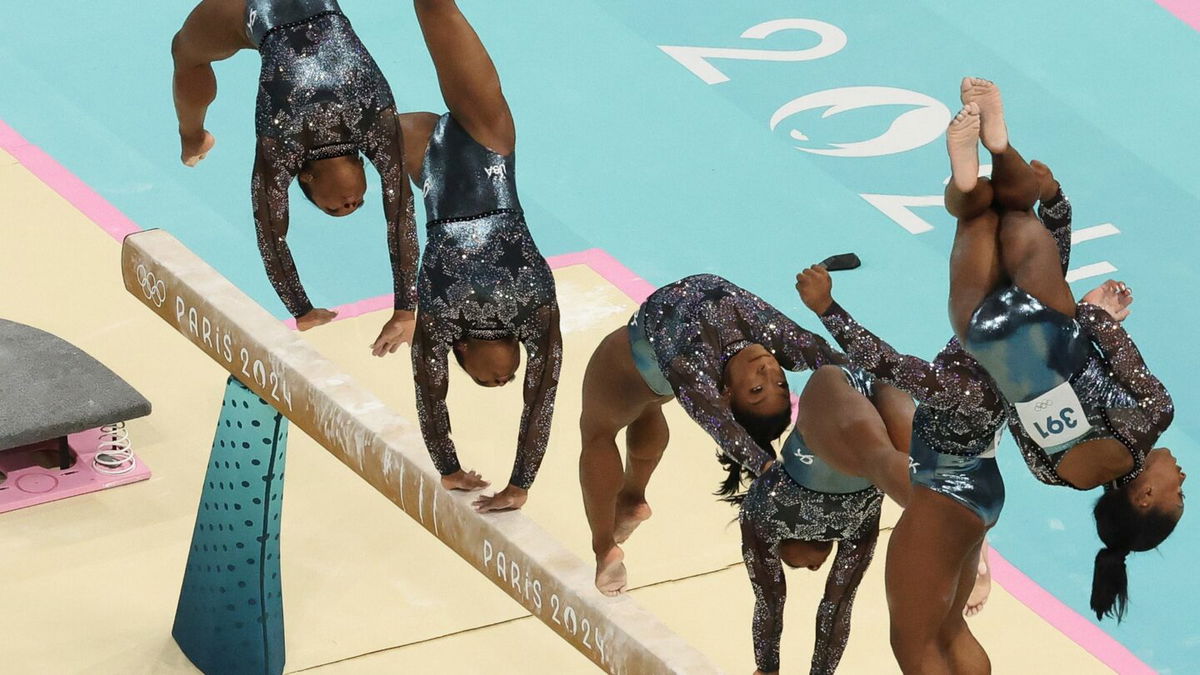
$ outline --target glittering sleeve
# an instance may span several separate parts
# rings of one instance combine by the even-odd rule
[[[457,472],[460,468],[453,442],[450,437],[451,430],[446,398],[448,386],[447,354],[451,345],[436,339],[433,321],[427,314],[419,313],[411,350],[411,354],[416,391],[416,402],[420,428],[429,453],[439,473],[444,476]]]
[[[780,665],[780,643],[783,626],[783,613],[786,600],[786,582],[781,561],[770,549],[770,545],[760,535],[755,523],[743,512],[741,519],[742,545],[743,558],[755,596],[752,630],[756,667],[763,672],[779,671]]]
[[[735,291],[743,295],[742,304],[753,308],[755,319],[753,326],[754,340],[772,352],[782,367],[792,371],[815,370],[825,365],[844,365],[847,361],[845,356],[832,348],[824,338],[803,328],[781,312],[757,296],[743,289],[735,287]]]
[[[936,408],[951,409],[967,405],[996,411],[1004,408],[994,389],[959,360],[943,358],[945,351],[932,363],[910,355],[902,354],[860,324],[835,301],[820,318],[840,346],[845,350],[852,363],[867,370],[880,379],[904,391],[920,402]],[[960,350],[955,350],[966,360],[970,359]]]
[[[865,535],[861,539],[840,541],[837,545],[837,554],[827,578],[824,595],[818,607],[816,619],[816,636],[810,671],[812,675],[830,675],[835,672],[842,656],[850,635],[852,607],[858,587],[872,559],[878,536],[878,514]]]
[[[1072,206],[1060,187],[1054,198],[1039,203],[1038,212],[1039,217],[1055,241],[1059,254],[1064,274],[1068,271],[1072,244]]]
[[[393,276],[394,309],[414,311],[417,303],[416,281],[419,251],[414,218],[412,191],[404,169],[403,135],[398,118],[393,110],[389,109],[380,114],[366,135],[367,141],[364,146],[364,153],[380,174],[383,197],[383,206],[388,229],[387,238]]]
[[[535,478],[546,451],[556,395],[562,356],[562,343],[559,325],[559,310],[555,302],[534,311],[521,330],[522,342],[526,348],[527,358],[524,387],[524,405],[519,432],[518,447],[510,484],[528,490]]]
[[[1106,413],[1115,430],[1127,441],[1144,450],[1149,450],[1173,420],[1174,410],[1172,398],[1161,381],[1150,371],[1138,349],[1120,322],[1116,320],[1105,310],[1089,303],[1079,303],[1076,312],[1076,319],[1090,334],[1102,353],[1116,381],[1129,391],[1137,402],[1136,410],[1109,409]]]
[[[674,387],[677,399],[687,414],[713,438],[726,455],[756,475],[760,473],[773,456],[759,446],[733,417],[732,411],[720,392],[718,373],[720,372],[719,359],[714,355],[702,351],[677,357],[667,372],[668,379]]]
[[[257,145],[251,184],[252,206],[259,248],[268,277],[284,305],[293,316],[299,317],[314,309],[302,285],[286,240],[289,222],[288,187],[298,173],[303,159],[303,151],[289,142],[261,137]]]

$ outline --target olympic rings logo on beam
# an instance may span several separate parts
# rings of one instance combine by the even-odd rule
[[[156,307],[162,307],[166,299],[166,286],[164,281],[156,278],[154,274],[146,269],[144,265],[138,265],[136,272],[139,284],[146,299],[154,303]]]

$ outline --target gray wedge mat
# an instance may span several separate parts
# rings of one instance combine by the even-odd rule
[[[106,424],[145,416],[151,412],[151,404],[127,383],[101,363],[71,344],[47,332],[0,318],[0,450],[56,438]]]

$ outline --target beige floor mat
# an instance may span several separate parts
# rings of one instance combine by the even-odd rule
[[[202,478],[223,389],[224,372],[124,292],[118,271],[118,244],[4,153],[0,153],[0,202],[6,204],[4,264],[0,265],[0,315],[56,333],[94,355],[139,389],[155,406],[151,417],[130,424],[136,452],[155,472],[149,481],[0,515],[0,569],[7,611],[0,613],[5,672],[105,673],[192,672],[169,634]],[[304,435],[296,431],[289,447],[282,550],[289,671],[315,668],[320,672],[593,673],[592,666],[454,555]],[[674,405],[667,413],[673,440],[648,493],[656,515],[639,530],[626,549],[631,581],[637,598],[683,636],[733,672],[752,671],[748,624],[752,598],[740,561],[733,510],[708,496],[721,475],[713,442]],[[582,558],[590,555],[577,479],[579,392],[584,365],[598,339],[628,318],[634,304],[586,266],[556,270],[563,316],[565,359],[549,453],[525,511]],[[485,390],[456,372],[449,401],[462,462],[501,484],[510,471],[520,406],[519,389]],[[1102,672],[1100,664],[997,588],[990,608],[975,623],[1000,673],[1052,663],[1081,672]],[[305,334],[315,347],[401,413],[413,415],[413,391],[407,354],[374,360],[367,349],[384,317],[378,314],[345,320]],[[891,672],[880,565],[875,565],[860,596],[844,672]],[[813,611],[823,580],[795,572],[783,655],[790,670],[807,662]],[[896,511],[889,507],[884,524],[894,523]],[[70,648],[55,646],[64,635]]]

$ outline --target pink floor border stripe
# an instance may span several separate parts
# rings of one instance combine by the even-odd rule
[[[1176,17],[1196,30],[1200,31],[1200,4],[1194,0],[1155,0],[1158,4],[1171,13]]]
[[[1125,675],[1153,675],[1157,672],[1102,629],[1065,604],[1026,575],[1000,555],[996,549],[990,547],[989,560],[993,579],[1008,592],[1069,638],[1116,672]]]
[[[14,156],[17,161],[86,216],[118,241],[122,241],[126,235],[143,229],[71,172],[38,147],[30,143],[0,119],[0,148]]]
[[[1152,674],[1156,672],[1108,634],[1056,598],[1002,557],[995,549],[991,549],[992,577],[1011,594],[1061,632],[1116,672],[1126,675]],[[0,148],[12,155],[32,173],[118,241],[141,228],[81,180],[39,148],[31,144],[0,119]],[[638,303],[643,302],[655,288],[602,249],[593,249],[549,257],[547,261],[553,269],[585,264]],[[341,320],[393,307],[393,296],[389,294],[359,301],[334,308]],[[1200,29],[1200,9],[1187,6],[1192,0],[1157,0],[1189,24]],[[295,319],[284,322],[294,329]]]

